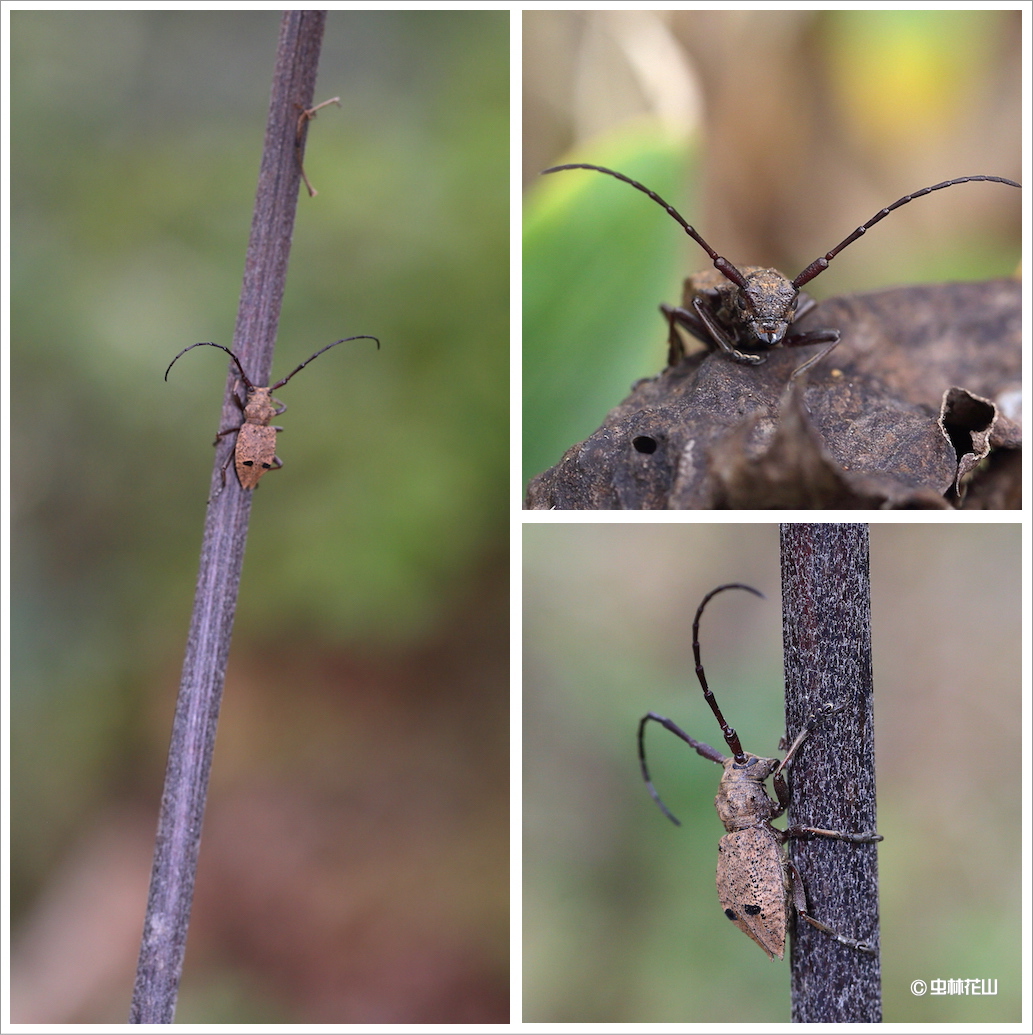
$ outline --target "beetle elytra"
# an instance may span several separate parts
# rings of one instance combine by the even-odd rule
[[[693,622],[693,650],[697,675],[705,697],[720,726],[731,756],[726,758],[718,750],[689,736],[669,719],[650,711],[639,721],[638,746],[641,771],[651,796],[666,816],[680,825],[655,791],[645,760],[644,727],[653,720],[689,744],[702,756],[724,767],[714,805],[726,830],[718,845],[717,885],[720,904],[726,916],[772,958],[783,958],[786,933],[792,909],[805,921],[849,947],[874,955],[878,951],[867,943],[839,934],[809,914],[804,885],[796,868],[787,857],[784,846],[788,838],[831,838],[865,845],[883,840],[876,832],[850,833],[813,827],[774,828],[771,821],[784,813],[791,799],[784,772],[803,743],[824,720],[842,708],[829,703],[812,718],[781,760],[761,757],[743,750],[737,732],[727,724],[707,683],[700,657],[698,632],[701,615],[709,600],[724,590],[740,588],[761,597],[758,590],[743,584],[723,584],[704,596]],[[764,784],[771,777],[777,800],[771,798]]]
[[[379,340],[373,336],[360,335],[338,340],[322,348],[296,367],[290,374],[268,387],[255,386],[247,376],[237,356],[228,348],[212,342],[199,342],[184,348],[171,362],[165,373],[166,382],[171,366],[183,355],[195,347],[206,346],[218,348],[229,354],[237,367],[246,390],[244,401],[234,392],[233,397],[243,414],[243,424],[219,431],[214,444],[223,436],[237,432],[237,438],[232,455],[240,484],[246,490],[254,489],[266,471],[282,467],[282,462],[276,455],[276,435],[282,428],[270,425],[273,417],[285,412],[286,406],[272,395],[273,391],[279,389],[316,357],[336,345],[348,341],[362,339],[374,340],[379,350]],[[225,472],[229,462],[228,458],[222,469],[222,487],[225,487]]]
[[[828,346],[793,371],[793,379],[829,354],[840,340],[840,330],[829,328],[792,332],[792,325],[817,305],[816,300],[798,290],[825,270],[834,257],[895,209],[934,191],[971,181],[989,181],[1021,188],[1021,184],[999,176],[977,175],[948,180],[906,195],[879,212],[824,255],[813,261],[791,280],[775,269],[750,266],[738,268],[716,252],[670,204],[639,182],[607,167],[574,162],[545,169],[543,174],[572,169],[585,169],[607,174],[632,186],[659,204],[710,257],[714,267],[686,278],[681,306],[659,306],[668,323],[668,366],[673,367],[687,355],[678,328],[683,328],[711,349],[723,352],[736,362],[754,365],[765,362],[767,349],[824,344]]]

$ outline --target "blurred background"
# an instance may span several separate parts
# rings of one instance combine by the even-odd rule
[[[661,209],[633,188],[597,173],[579,170],[538,177],[548,166],[577,161],[612,167],[644,183],[672,203],[715,249],[736,264],[773,266],[792,277],[896,198],[946,179],[985,173],[1021,181],[1021,12],[1017,11],[526,11],[523,18],[524,302],[523,322],[524,482],[557,462],[565,450],[594,431],[637,378],[658,374],[666,359],[666,328],[657,306],[681,301],[683,278],[709,264],[706,255]],[[842,254],[808,289],[816,299],[924,282],[986,279],[1014,274],[1020,257],[1020,193],[998,184],[967,184],[921,199],[895,212]]]
[[[508,628],[509,12],[331,12],[328,17],[315,101],[340,94],[343,107],[323,109],[309,131],[305,169],[319,196],[301,195],[273,378],[281,376],[328,342],[357,333],[380,337],[334,348],[283,390],[282,470],[262,482],[253,509],[177,1022],[489,1022],[509,1019]],[[116,1023],[126,1020],[141,930],[166,752],[192,598],[226,364],[214,349],[191,353],[162,381],[172,356],[194,341],[231,345],[279,30],[279,12],[12,12],[11,179],[12,566],[11,835],[12,1006],[15,1021]]]
[[[766,593],[766,601],[731,592],[711,602],[701,622],[701,654],[711,688],[747,750],[774,756],[784,729],[778,525],[556,525],[524,524],[524,1020],[530,1022],[788,1022],[789,962],[772,961],[722,915],[715,886],[717,843],[724,831],[713,805],[721,770],[656,724],[647,730],[647,756],[657,790],[684,826],[672,826],[650,800],[638,769],[637,722],[649,709],[669,717],[697,739],[722,747],[719,730],[693,675],[692,618],[704,593],[724,582],[743,581]],[[1021,1008],[1021,598],[1020,525],[878,525],[870,528],[878,811],[881,931],[884,1019],[891,1022],[1018,1022]],[[997,979],[994,996],[914,996],[909,983],[940,978]]]

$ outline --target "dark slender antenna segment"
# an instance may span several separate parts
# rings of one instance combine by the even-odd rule
[[[716,268],[731,281],[741,288],[746,288],[746,281],[742,273],[725,258],[716,253],[702,237],[681,215],[677,210],[656,193],[639,182],[609,168],[588,164],[576,163],[552,167],[543,171],[542,175],[572,169],[584,169],[597,171],[611,176],[627,183],[648,196],[658,204],[683,227],[686,233],[704,249],[713,261]]]
[[[918,198],[938,190],[962,183],[980,181],[996,182],[1020,188],[1020,184],[1005,178],[994,176],[978,175],[953,179],[922,189],[899,199],[889,206],[881,210],[867,222],[858,228],[830,251],[807,266],[791,283],[798,289],[824,271],[835,256],[845,248],[863,235],[867,230],[896,209]]]
[[[724,584],[709,592],[703,599],[697,610],[693,624],[693,650],[696,672],[706,700],[710,706],[720,726],[725,740],[730,750],[738,762],[744,761],[745,755],[736,731],[728,725],[707,683],[700,655],[699,628],[700,619],[707,604],[714,596],[725,590],[738,588],[750,592],[764,600],[764,595],[753,587],[743,584]]]

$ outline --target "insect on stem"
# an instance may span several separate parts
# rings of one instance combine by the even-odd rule
[[[784,850],[790,838],[837,840],[863,846],[883,840],[876,831],[846,831],[814,826],[773,827],[772,821],[782,816],[790,804],[790,788],[783,772],[806,739],[813,734],[825,719],[844,707],[828,701],[813,715],[781,761],[743,751],[737,733],[727,724],[706,681],[699,652],[699,621],[706,604],[720,591],[738,588],[763,597],[755,588],[738,583],[721,585],[704,597],[693,621],[693,648],[699,682],[733,755],[727,758],[715,749],[692,738],[669,719],[650,711],[639,722],[638,745],[641,771],[650,795],[668,819],[681,825],[660,799],[650,778],[645,759],[644,733],[647,723],[655,721],[687,743],[702,756],[721,765],[723,771],[714,805],[727,833],[719,840],[716,878],[719,902],[726,917],[759,945],[772,959],[784,957],[785,939],[793,914],[848,948],[873,956],[879,951],[873,941],[845,936],[811,915],[802,878]],[[774,800],[765,784],[771,778]]]
[[[275,453],[277,433],[283,429],[271,425],[271,419],[286,411],[286,406],[271,395],[273,391],[282,387],[313,360],[334,346],[350,341],[363,339],[375,341],[379,350],[381,344],[377,338],[367,335],[357,335],[336,341],[320,349],[283,378],[271,386],[257,386],[248,378],[238,357],[227,347],[211,342],[196,343],[180,351],[164,373],[166,382],[172,366],[183,355],[195,347],[208,346],[220,349],[230,356],[238,370],[246,391],[243,401],[237,394],[237,385],[233,390],[233,398],[243,415],[243,424],[218,431],[216,442],[225,435],[237,433],[235,446],[222,469],[222,486],[211,499],[219,495],[225,486],[226,465],[233,459],[242,489],[254,489],[265,472],[282,467],[282,463]]]

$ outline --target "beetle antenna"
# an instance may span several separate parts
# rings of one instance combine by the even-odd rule
[[[693,650],[697,677],[703,690],[704,696],[716,717],[725,740],[736,761],[740,763],[746,759],[737,732],[727,724],[712,692],[708,686],[700,656],[699,633],[699,624],[701,616],[708,602],[716,595],[725,590],[738,588],[750,592],[764,600],[764,595],[753,587],[743,584],[724,584],[709,592],[703,599],[697,610],[693,624]]]
[[[659,205],[682,226],[686,233],[704,249],[713,261],[715,268],[740,288],[746,288],[746,281],[742,273],[725,258],[716,253],[702,237],[681,215],[676,209],[654,192],[639,182],[609,168],[588,164],[576,163],[552,167],[543,171],[542,175],[570,169],[585,169],[597,171],[614,177],[628,184],[647,195]]]
[[[284,385],[296,374],[312,361],[324,352],[338,344],[352,340],[363,339],[367,339],[376,341],[378,350],[380,347],[380,342],[376,337],[365,335],[357,335],[336,341],[320,349],[297,367],[292,372],[270,387],[270,391],[276,390]]]
[[[650,712],[640,720],[638,731],[638,750],[641,773],[649,794],[665,816],[677,826],[681,826],[681,822],[673,815],[664,803],[655,788],[646,762],[644,734],[647,723],[652,720],[661,722],[665,721],[654,713]]]
[[[167,381],[168,374],[173,364],[183,355],[187,352],[196,347],[203,346],[209,346],[221,349],[229,355],[236,364],[241,375],[242,380],[248,389],[253,391],[255,387],[248,378],[237,356],[228,348],[215,343],[207,342],[200,342],[189,346],[182,350],[173,360],[169,365],[165,373],[165,380]]]
[[[867,222],[858,228],[829,252],[815,260],[800,273],[792,282],[793,286],[798,289],[824,271],[835,256],[849,245],[859,238],[871,227],[896,209],[918,198],[935,191],[966,182],[981,181],[996,182],[1021,188],[1021,184],[1002,177],[981,175],[953,179],[928,187],[903,197],[880,211]]]

